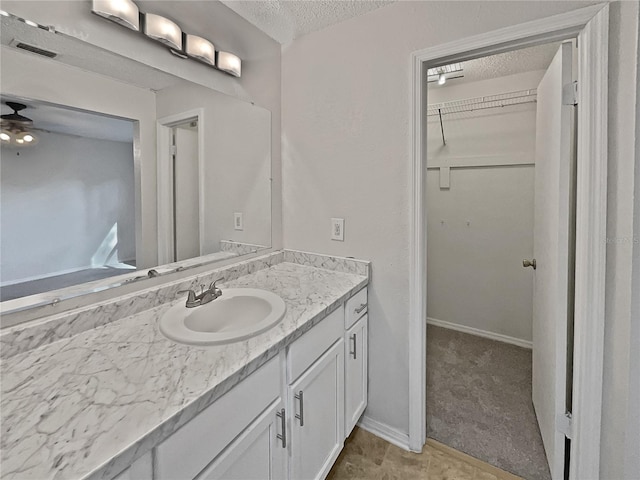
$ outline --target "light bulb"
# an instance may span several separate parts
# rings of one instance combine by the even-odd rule
[[[16,143],[21,144],[25,143],[24,142],[24,140],[22,139],[16,139]]]
[[[33,135],[27,134],[23,136],[23,140],[28,143],[33,141],[34,139]]]
[[[446,81],[446,78],[444,74],[440,74],[438,77],[438,85],[444,85]]]
[[[9,134],[3,132],[1,133],[0,134],[0,140],[5,141],[9,141],[11,137],[10,136]]]

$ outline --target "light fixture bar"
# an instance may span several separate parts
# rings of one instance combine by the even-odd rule
[[[236,77],[241,77],[242,61],[236,54],[222,51],[216,52],[214,44],[207,39],[194,35],[183,33],[180,27],[173,21],[157,14],[140,12],[136,4],[131,0],[92,0],[92,12],[104,18],[136,31],[140,31],[150,38],[167,46],[173,54],[181,58],[192,58]]]

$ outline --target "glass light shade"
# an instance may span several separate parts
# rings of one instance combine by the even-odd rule
[[[187,34],[186,37],[186,42],[185,51],[189,56],[202,61],[210,65],[215,65],[215,48],[213,44],[207,40],[201,37]]]
[[[23,147],[34,145],[38,143],[38,139],[34,133],[29,131],[15,130],[7,129],[3,129],[0,133],[0,140],[3,145]]]
[[[167,18],[154,14],[149,14],[145,14],[144,31],[145,35],[170,47],[178,50],[182,50],[182,32],[179,26]]]
[[[218,53],[217,67],[221,70],[234,76],[239,77],[241,76],[241,59],[232,53],[220,51]]]
[[[92,11],[98,15],[104,17],[130,29],[137,31],[140,29],[139,22],[139,8],[130,0],[92,0]]]

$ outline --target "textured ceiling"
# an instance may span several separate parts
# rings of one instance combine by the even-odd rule
[[[306,34],[366,13],[394,2],[396,0],[312,0],[302,1],[280,0],[220,0],[227,6],[281,44],[286,44],[294,39]]]
[[[43,130],[82,137],[123,142],[133,142],[133,125],[131,121],[85,112],[70,109],[31,100],[24,100],[16,97],[2,96],[1,114],[8,114],[14,111],[4,103],[7,101],[16,101],[28,106],[19,113],[33,120],[33,130]]]
[[[532,71],[547,69],[559,47],[560,43],[552,43],[508,52],[481,58],[462,63],[464,78],[452,79],[440,88],[499,77]],[[432,82],[429,86],[436,86],[436,82]]]

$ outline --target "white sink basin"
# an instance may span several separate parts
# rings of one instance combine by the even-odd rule
[[[235,342],[257,335],[275,326],[284,316],[286,309],[284,301],[278,296],[266,290],[246,288],[231,288],[222,290],[221,296],[207,304],[191,308],[186,308],[184,300],[173,306],[160,319],[159,326],[162,333],[168,338],[178,342],[193,345],[214,345]]]

